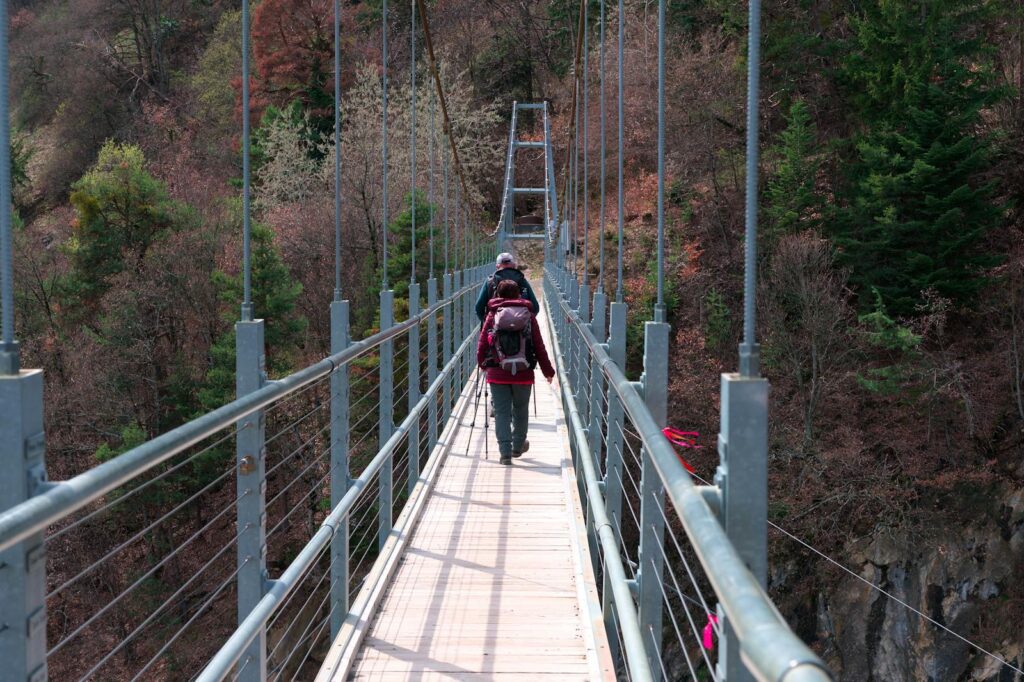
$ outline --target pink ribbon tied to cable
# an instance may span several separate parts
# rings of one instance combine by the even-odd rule
[[[674,445],[687,449],[699,449],[703,446],[697,445],[696,440],[699,436],[699,432],[691,431],[683,431],[670,427],[664,427],[662,432],[666,439]],[[695,469],[680,455],[677,452],[677,456],[688,472],[695,473]]]
[[[709,613],[707,622],[703,629],[702,643],[704,648],[709,651],[713,649],[714,645],[715,626],[718,622],[718,617],[714,614]]]

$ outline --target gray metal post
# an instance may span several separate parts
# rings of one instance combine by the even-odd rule
[[[379,364],[379,421],[378,425],[379,437],[379,448],[383,449],[394,430],[393,418],[394,398],[393,392],[394,382],[393,362],[394,346],[391,340],[382,343],[380,347]],[[379,473],[379,514],[378,538],[379,548],[383,548],[393,526],[392,510],[393,504],[393,455],[389,455]],[[394,325],[394,292],[390,290],[380,292],[380,327],[383,331]]]
[[[613,530],[618,538],[621,534],[623,495],[623,440],[624,408],[613,386],[608,386],[608,396],[607,419],[607,445],[605,469],[605,496],[607,516],[614,526]],[[627,303],[613,302],[610,306],[610,331],[608,349],[611,358],[624,372],[626,353],[627,313]],[[603,602],[604,621],[608,632],[616,632],[618,627],[615,616],[612,598],[613,590],[609,574],[605,573],[604,577]],[[616,638],[610,637],[609,641],[614,659],[618,662],[621,656]]]
[[[447,365],[452,356],[453,318],[453,307],[449,305],[443,309],[442,326],[442,366]],[[452,372],[446,380],[444,393],[442,423],[447,424],[452,409],[454,372]],[[442,292],[444,300],[450,300],[452,289],[452,273],[446,273],[443,277],[443,287]]]
[[[237,610],[238,624],[242,623],[263,597],[267,586],[266,557],[265,418],[262,409],[240,420],[236,440],[237,532],[237,558],[239,570],[237,578]],[[264,320],[258,320],[236,322],[236,396],[241,397],[260,389],[266,382],[264,344]],[[239,678],[244,681],[261,682],[266,679],[267,665],[266,632],[264,627],[247,649]]]
[[[664,486],[645,447],[642,453],[640,532],[638,590],[638,613],[652,671],[656,674],[661,668],[663,601],[662,585],[664,561],[662,550],[664,531]],[[645,329],[643,391],[646,406],[657,425],[665,425],[667,416],[668,354],[670,326],[663,322],[646,322]]]
[[[427,332],[427,387],[432,386],[438,374],[438,343],[437,314],[428,315]],[[432,451],[437,443],[439,434],[438,409],[438,402],[436,398],[430,401],[428,408],[428,450]],[[427,281],[427,299],[428,309],[434,308],[438,299],[437,280],[432,277]]]
[[[40,532],[0,552],[0,678],[20,681],[41,682],[47,679],[45,576],[46,561],[44,535]],[[0,375],[0,511],[5,511],[38,494],[45,483],[45,443],[43,429],[43,370],[23,370],[15,374]]]
[[[346,362],[331,375],[331,468],[330,472],[332,509],[340,504],[348,490],[350,473],[349,462],[349,366]],[[347,516],[340,524],[331,544],[331,623],[332,641],[338,634],[348,612],[349,574],[349,520]],[[350,301],[332,301],[330,311],[331,333],[331,354],[343,351],[350,343],[349,317],[350,311]]]
[[[418,324],[409,329],[407,375],[408,399],[407,403],[410,413],[420,400],[420,328]],[[410,430],[407,441],[409,458],[407,482],[407,488],[410,495],[419,477],[420,430],[418,422],[416,427]],[[411,318],[419,314],[420,296],[420,285],[413,281],[409,286],[408,298],[409,316]]]
[[[589,374],[589,355],[585,350],[585,345],[578,332],[574,334],[575,344],[574,362],[575,366],[574,390],[578,410],[585,423],[589,423],[589,405],[584,402],[583,381]],[[580,287],[579,300],[579,317],[582,323],[590,324],[590,286],[585,283]]]
[[[603,371],[597,363],[591,362],[589,366],[589,374],[586,378],[590,385],[589,422],[589,436],[590,452],[583,455],[590,457],[599,472],[603,447],[602,429],[604,394],[603,383]],[[593,313],[591,321],[591,331],[599,343],[605,343],[607,336],[607,296],[600,291],[593,296]],[[600,547],[596,529],[590,522],[593,513],[588,510],[588,538],[590,542],[590,554],[596,571],[600,568],[599,559]]]
[[[590,399],[590,438],[591,450],[594,462],[599,466],[603,445],[602,435],[603,397],[604,393],[603,384],[603,370],[595,363],[591,363],[589,377],[591,398]],[[593,296],[593,313],[590,326],[592,332],[599,343],[604,343],[607,338],[607,295],[600,291]]]
[[[718,442],[720,464],[716,472],[715,481],[721,491],[723,520],[727,536],[760,585],[766,587],[767,561],[767,440],[768,380],[761,377],[745,377],[738,374],[723,374],[721,378],[721,424]],[[740,658],[739,642],[729,622],[723,618],[725,636],[719,651],[719,673],[730,682],[754,680]]]
[[[454,320],[453,355],[464,339],[465,337],[465,312],[463,299],[459,298],[458,300],[454,301],[451,307]],[[466,278],[464,269],[460,269],[454,273],[453,292],[457,292],[464,286]],[[465,382],[464,371],[465,368],[463,363],[458,363],[457,370],[454,374],[456,378],[455,379],[454,387],[457,391]]]

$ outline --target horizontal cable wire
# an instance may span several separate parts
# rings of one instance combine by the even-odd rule
[[[700,608],[700,603],[684,595],[677,582],[671,567],[671,563],[663,545],[655,532],[654,534],[659,543],[659,549],[665,564],[672,576],[673,582],[695,639],[698,643],[704,660],[713,679],[717,680],[713,667],[703,646],[702,639],[702,633],[692,617],[688,602]],[[679,643],[694,679],[698,679],[686,648],[685,641],[670,603],[669,597],[662,579],[659,585]],[[715,621],[708,617],[708,621],[714,625]],[[651,524],[651,528],[657,532],[657,527]],[[651,558],[652,568],[657,569]],[[709,616],[711,612],[705,612],[705,617]],[[719,639],[722,636],[718,632]]]
[[[193,502],[199,497],[217,485],[234,472],[233,466],[187,499],[117,546],[74,576],[46,595],[47,599],[54,597],[97,568],[107,560],[146,535],[155,528]]]
[[[293,477],[289,483],[281,488],[272,498],[265,503],[265,507],[269,507],[274,503],[297,482],[312,468],[323,461],[324,457],[330,454],[331,450],[329,445],[318,454],[315,455],[307,465]],[[331,470],[327,472],[326,476],[330,476],[338,466],[336,464]],[[326,478],[321,478],[320,481],[325,482]]]
[[[167,650],[207,609],[216,599],[224,589],[234,581],[240,571],[251,560],[247,558],[240,563],[232,573],[200,606],[187,622],[177,631],[136,675],[132,678],[132,682],[139,680],[142,676]]]
[[[322,411],[325,408],[330,406],[330,400],[328,399],[321,402],[316,407],[312,408],[305,414],[299,417],[290,424],[279,429],[272,437],[265,439],[264,447],[270,445],[279,438],[293,431],[308,419]]]
[[[346,364],[336,368],[315,381],[291,394],[281,399],[272,405],[263,409],[264,416],[268,416],[285,405],[328,382],[331,377],[342,368],[349,366]]]
[[[265,478],[269,478],[279,468],[306,449],[314,440],[324,434],[331,427],[331,423],[327,423],[314,433],[307,439],[294,448],[288,455],[264,473]]]
[[[171,601],[182,594],[186,588],[196,580],[205,570],[222,556],[224,552],[234,544],[242,533],[250,529],[252,525],[247,525],[228,543],[198,571],[194,574],[127,636],[86,673],[79,681],[85,680],[91,677],[96,671],[100,669],[129,642],[155,619]],[[237,566],[234,572],[227,582],[235,577],[248,560],[243,561],[241,565]]]
[[[70,641],[101,616],[118,603],[123,598],[143,583],[154,573],[204,533],[242,499],[251,493],[251,490],[247,490],[232,503],[224,508],[201,528],[153,566],[133,583],[119,594],[106,603],[100,610],[84,622],[47,652],[47,657],[57,653],[66,643]],[[225,544],[215,557],[219,556],[238,539],[240,533]],[[212,560],[199,570],[201,574],[212,562]]]
[[[246,427],[237,428],[167,470],[96,509],[70,524],[56,531],[46,538],[46,542],[51,542],[100,513],[130,498],[159,481],[174,473],[197,458],[233,437]]]

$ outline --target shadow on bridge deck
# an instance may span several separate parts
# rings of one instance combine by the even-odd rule
[[[615,679],[589,559],[559,396],[543,382],[537,384],[537,415],[531,414],[530,450],[510,466],[500,466],[491,422],[489,456],[485,455],[484,402],[483,398],[472,429],[475,402],[467,389],[454,413],[462,417],[411,534],[372,616],[354,625],[355,634],[344,631],[330,650],[317,681],[424,679]],[[363,639],[358,649],[351,643]]]

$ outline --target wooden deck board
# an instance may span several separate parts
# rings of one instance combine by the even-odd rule
[[[473,404],[469,406],[387,590],[370,623],[347,680],[510,680],[530,678],[558,680],[614,679],[603,631],[591,634],[591,619],[582,595],[594,596],[593,575],[580,559],[578,507],[557,394],[542,383],[537,385],[537,417],[531,401],[530,450],[510,466],[500,466],[492,422],[487,430],[489,458],[485,455],[484,400],[480,404],[473,430]],[[341,681],[346,671],[340,670],[317,679]]]

